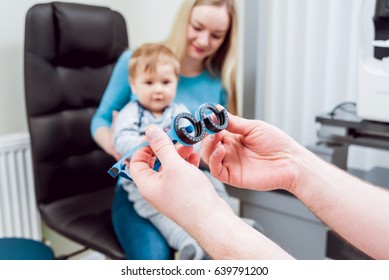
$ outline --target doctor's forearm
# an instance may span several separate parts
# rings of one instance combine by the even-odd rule
[[[236,216],[225,202],[220,199],[212,205],[209,210],[202,213],[203,209],[192,216],[192,221],[185,226],[187,231],[191,233],[194,238],[198,240],[202,247],[215,259],[245,259],[249,260],[260,259],[291,259],[293,258],[277,245],[260,233],[245,223],[238,217]]]
[[[300,176],[295,188],[292,192],[309,208],[330,227],[349,242],[358,248],[374,258],[381,259],[389,259],[389,221],[389,192],[377,187],[371,185],[319,159],[314,155],[309,153],[304,156],[301,162],[301,168],[303,175]]]

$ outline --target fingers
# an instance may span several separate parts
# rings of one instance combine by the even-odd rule
[[[149,143],[150,147],[143,148],[134,153],[130,165],[130,169],[131,175],[135,181],[142,180],[147,177],[156,173],[152,168],[151,168],[155,161],[155,157],[158,157],[165,169],[176,162],[179,157],[173,144],[171,140],[164,131],[155,125],[150,125],[146,130],[146,137]],[[154,156],[153,151],[155,154]]]
[[[199,167],[200,161],[200,155],[197,153],[195,152],[191,154],[187,159],[188,162],[193,165],[197,167]]]
[[[136,152],[133,156],[130,162],[130,170],[131,176],[137,184],[141,183],[143,180],[147,180],[148,177],[156,173],[152,168],[150,168],[154,161],[155,161],[155,157],[153,154],[152,150],[150,148],[146,147]]]
[[[182,146],[176,149],[171,140],[167,135],[162,129],[155,125],[150,125],[146,130],[146,138],[149,142],[150,148],[144,148],[133,155],[131,162],[131,168],[134,174],[138,172],[143,169],[151,169],[156,158],[158,158],[164,168],[174,165],[174,166],[183,158],[187,160],[191,164],[198,166],[200,161],[200,156],[194,151],[192,146]],[[150,174],[154,174],[153,170]]]
[[[200,155],[194,150],[193,146],[180,146],[177,150],[178,154],[184,159],[188,161],[189,163],[194,165],[197,167],[199,166],[200,160]]]
[[[210,169],[211,173],[215,178],[223,180],[223,174],[225,170],[224,171],[223,163],[222,163],[226,153],[225,147],[221,144],[218,144],[215,148],[212,154],[210,155],[208,164]]]
[[[226,129],[228,131],[235,134],[239,134],[243,136],[245,136],[249,134],[254,128],[258,126],[259,122],[256,120],[248,120],[228,113],[229,121],[228,125]]]
[[[168,136],[162,129],[155,125],[150,125],[146,130],[146,136],[148,141],[151,148],[154,152],[156,156],[161,162],[161,163],[165,168],[173,164],[176,164],[177,159],[179,156],[171,140]]]
[[[258,123],[254,124],[253,122],[258,122],[256,121],[250,120],[239,117],[235,115],[233,115],[228,112],[228,119],[229,121],[226,130],[231,132],[235,134],[247,135]],[[224,107],[219,104],[215,106],[220,110],[224,109]]]
[[[209,159],[211,155],[214,151],[219,143],[220,142],[222,133],[220,132],[217,134],[209,135],[203,140],[202,147],[202,157],[206,164],[209,164]]]
[[[154,152],[156,156],[161,162],[164,167],[169,166],[173,164],[177,164],[177,161],[182,158],[186,159],[191,163],[198,166],[200,160],[200,156],[194,151],[193,146],[182,146],[176,149],[171,140],[163,130],[157,126],[151,126],[146,129],[146,136],[149,142],[150,146]]]

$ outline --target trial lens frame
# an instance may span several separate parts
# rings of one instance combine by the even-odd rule
[[[213,104],[205,103],[199,107],[194,116],[188,113],[181,113],[175,116],[172,121],[171,128],[167,134],[174,144],[178,142],[185,146],[191,146],[203,140],[206,134],[215,134],[225,129],[228,125],[228,115],[226,109],[218,110]],[[125,170],[126,164],[122,162],[131,157],[136,151],[141,148],[149,145],[148,141],[145,141],[129,151],[107,171],[114,178],[119,176],[132,181],[131,177]],[[180,126],[180,120],[185,119],[191,123],[187,126]],[[153,170],[158,171],[160,166],[159,160],[157,158]],[[212,119],[212,115],[216,116],[216,122]],[[213,114],[206,114],[210,110]]]

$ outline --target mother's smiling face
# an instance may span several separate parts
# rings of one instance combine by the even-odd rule
[[[193,8],[189,22],[187,33],[187,56],[190,58],[203,61],[204,59],[217,52],[220,46],[222,45],[230,27],[230,18],[226,6],[197,5]]]

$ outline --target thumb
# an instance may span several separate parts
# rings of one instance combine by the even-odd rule
[[[242,118],[238,116],[233,115],[229,113],[228,114],[229,122],[227,127],[226,130],[230,132],[235,134],[239,134],[245,136],[249,134],[256,125],[258,125],[258,122],[254,120],[250,120]]]
[[[178,157],[180,158],[171,139],[168,136],[161,128],[155,125],[150,125],[145,132],[147,139],[151,148],[161,162],[163,166],[168,167],[172,162],[176,162]]]

